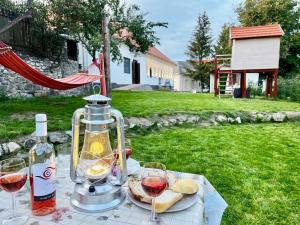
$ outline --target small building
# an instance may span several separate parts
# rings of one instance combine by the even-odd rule
[[[189,77],[185,75],[186,71],[186,69],[192,69],[192,65],[189,62],[185,61],[178,61],[177,63],[177,67],[174,78],[174,91],[185,92],[199,92],[201,91],[201,87],[200,86],[199,81],[195,81],[193,80]]]
[[[250,76],[252,81],[256,82],[262,81],[263,88],[266,92],[266,96],[277,96],[277,84],[279,63],[280,51],[280,40],[284,33],[280,25],[279,24],[259,26],[247,27],[232,27],[230,30],[230,38],[232,46],[232,55],[226,55],[216,56],[215,63],[216,64],[214,74],[210,77],[214,79],[211,83],[211,90],[213,89],[216,95],[233,95],[233,90],[240,87],[242,97],[246,97],[247,81],[250,82],[250,80],[246,78]],[[222,89],[224,93],[220,93]]]

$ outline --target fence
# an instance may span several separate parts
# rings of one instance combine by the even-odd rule
[[[41,24],[37,25],[33,18],[27,18],[22,20],[6,31],[0,34],[0,40],[13,47],[19,50],[32,52],[33,54],[38,56],[51,58],[57,60],[60,58],[64,45],[64,41],[62,37],[55,33],[47,30],[46,23],[45,25]],[[6,25],[19,16],[18,14],[0,7],[0,29]]]
[[[31,21],[30,19],[24,19],[8,30],[1,34],[0,35],[0,39],[9,45],[11,45],[18,48],[22,48],[31,49],[35,47],[37,47],[33,40],[32,41],[32,36],[30,27]],[[17,13],[0,7],[0,28],[4,27],[6,25],[19,16]]]

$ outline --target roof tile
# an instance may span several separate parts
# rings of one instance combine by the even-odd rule
[[[239,39],[252,38],[267,37],[282,36],[285,34],[284,33],[280,25],[278,24],[274,24],[272,25],[259,26],[245,27],[232,27],[230,31],[230,38],[233,39]]]
[[[159,50],[155,47],[150,47],[147,53],[150,55],[154,56],[162,60],[176,65],[176,64],[165,55]]]

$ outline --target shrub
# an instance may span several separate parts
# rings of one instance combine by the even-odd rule
[[[262,90],[262,86],[252,82],[249,82],[248,86],[248,90],[249,88],[250,90],[251,97],[255,98],[257,96],[262,96],[263,92]]]
[[[282,78],[278,80],[278,98],[281,99],[287,99],[292,101],[296,101],[300,102],[300,76],[290,79],[284,79]]]

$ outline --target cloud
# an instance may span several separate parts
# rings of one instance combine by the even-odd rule
[[[237,17],[236,19],[235,8],[244,0],[170,0],[127,0],[127,2],[138,4],[144,12],[148,12],[147,18],[152,21],[168,22],[169,24],[168,29],[161,28],[157,29],[157,34],[160,39],[160,46],[157,47],[173,60],[186,60],[186,54],[185,56],[186,47],[192,36],[192,33],[194,29],[198,15],[204,11],[206,11],[209,17],[211,24],[211,33],[214,40],[216,40],[223,24],[227,22],[237,23]]]

